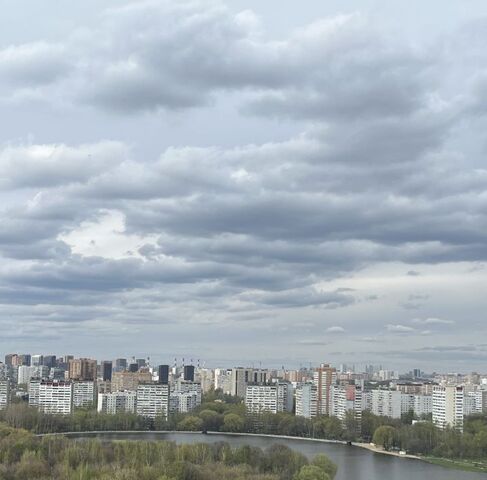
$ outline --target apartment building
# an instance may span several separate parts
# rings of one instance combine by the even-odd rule
[[[136,409],[136,403],[137,393],[133,391],[124,391],[126,392],[98,393],[97,407],[97,411],[101,413],[111,414],[126,413],[135,413]]]
[[[10,403],[10,383],[8,379],[4,380],[0,380],[0,410],[6,408]]]
[[[331,386],[336,383],[337,377],[336,369],[327,364],[320,364],[322,365],[314,370],[313,377],[313,383],[315,384],[317,391],[317,411],[318,415],[329,415],[331,412]]]
[[[169,385],[163,384],[139,384],[137,388],[136,403],[136,412],[138,415],[153,419],[160,416],[164,417],[167,419],[169,411]]]
[[[443,429],[449,426],[457,429],[463,432],[464,404],[464,387],[456,385],[448,385],[444,386],[434,386],[432,398],[432,415],[433,423],[438,427]]]
[[[80,381],[78,382],[73,382],[73,406],[78,408],[81,407],[89,407],[94,405],[95,399],[96,387],[95,382],[91,381]]]
[[[39,386],[39,397],[38,402],[39,408],[42,412],[50,414],[71,414],[73,407],[73,384],[68,381],[59,381],[41,380]]]
[[[267,384],[251,384],[247,385],[245,397],[245,404],[248,412],[252,414],[257,414],[266,412],[273,413],[288,411],[292,411],[293,394],[291,385],[287,382],[277,382],[279,383]]]

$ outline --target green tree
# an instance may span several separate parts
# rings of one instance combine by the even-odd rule
[[[220,414],[212,410],[202,410],[198,415],[201,420],[202,420],[203,424],[202,429],[208,431],[218,431],[223,423],[223,416]]]
[[[322,454],[318,454],[313,458],[312,464],[320,468],[332,479],[336,476],[337,471],[337,467],[326,455]]]
[[[375,430],[373,438],[373,442],[377,445],[381,446],[387,451],[396,446],[397,432],[395,428],[390,426],[380,426]]]
[[[330,476],[324,471],[320,468],[314,465],[307,465],[302,467],[298,473],[293,477],[293,480],[330,480]]]
[[[184,431],[201,431],[203,426],[203,422],[199,417],[190,415],[183,418],[177,425],[178,429]]]
[[[220,430],[227,432],[242,432],[244,427],[244,420],[238,414],[230,413],[224,416],[223,424]]]

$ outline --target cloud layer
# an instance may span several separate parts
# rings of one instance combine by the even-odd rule
[[[22,325],[25,340],[40,327],[62,341],[77,331],[87,335],[112,335],[113,349],[122,348],[127,331],[156,351],[155,337],[173,336],[175,349],[191,348],[209,357],[216,339],[228,345],[227,358],[257,335],[263,344],[255,343],[251,355],[260,355],[270,339],[279,339],[272,353],[279,362],[279,346],[296,339],[295,362],[305,361],[309,345],[322,357],[327,340],[340,344],[346,355],[355,355],[361,339],[415,338],[421,362],[427,353],[434,362],[435,350],[421,350],[424,336],[449,344],[465,320],[460,309],[447,319],[441,309],[441,294],[422,282],[425,272],[440,266],[466,276],[471,268],[484,280],[481,268],[487,260],[487,171],[478,165],[476,155],[484,150],[479,140],[472,151],[472,132],[481,132],[485,107],[485,77],[476,65],[487,67],[485,55],[464,59],[466,77],[455,83],[456,68],[447,67],[453,45],[478,41],[464,32],[432,46],[412,46],[381,33],[360,13],[321,19],[280,39],[268,39],[262,22],[250,11],[233,14],[218,2],[143,1],[102,12],[96,26],[76,29],[65,41],[13,44],[0,50],[0,102],[48,104],[57,109],[109,112],[118,118],[147,115],[198,108],[210,111],[215,103],[230,101],[250,125],[255,115],[274,121],[295,122],[295,134],[286,140],[234,146],[173,146],[148,159],[122,138],[84,143],[53,143],[5,142],[0,149],[0,224],[0,310],[4,324]],[[401,299],[391,285],[370,284],[363,271],[389,264],[403,267]],[[367,361],[369,339],[357,361]],[[429,286],[443,285],[437,277]]]

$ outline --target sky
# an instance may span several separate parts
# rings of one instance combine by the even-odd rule
[[[296,367],[319,363],[376,364],[399,370],[487,372],[487,294],[487,4],[484,0],[334,1],[102,0],[69,1],[0,0],[0,332],[0,351],[83,355],[103,359],[136,355],[166,362],[185,357],[209,366],[257,365]]]

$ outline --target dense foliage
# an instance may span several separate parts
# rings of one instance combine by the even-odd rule
[[[317,455],[310,464],[305,456],[281,445],[273,445],[264,451],[258,448],[247,446],[232,448],[227,443],[180,445],[165,441],[152,442],[142,441],[130,442],[126,441],[102,442],[95,440],[70,440],[61,436],[36,437],[26,430],[12,428],[0,423],[0,480],[52,479],[75,480],[231,480],[332,480],[336,472],[336,466],[324,455]]]

